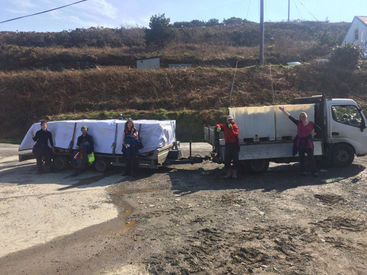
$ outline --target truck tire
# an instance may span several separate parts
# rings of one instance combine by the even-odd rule
[[[333,146],[332,151],[331,157],[332,163],[334,167],[345,167],[351,165],[354,159],[354,152],[353,148],[349,145],[345,144],[337,144]]]
[[[248,164],[249,166],[250,171],[254,173],[259,173],[266,172],[269,166],[269,162],[270,161],[262,159],[264,160],[259,159],[261,160],[250,160]]]
[[[66,157],[64,156],[56,156],[54,159],[54,167],[59,171],[63,170],[67,167],[68,163],[68,161]]]
[[[97,158],[95,161],[95,167],[96,171],[100,172],[104,172],[108,169],[109,165],[109,163],[106,159],[102,158]]]

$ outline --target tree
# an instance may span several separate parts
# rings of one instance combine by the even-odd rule
[[[216,26],[220,24],[218,19],[212,18],[214,19],[210,19],[210,20],[206,22],[206,26]]]
[[[341,67],[349,69],[356,69],[358,65],[361,58],[363,57],[364,53],[362,49],[357,45],[356,44],[348,43],[349,44],[344,44],[340,46],[334,47],[332,50],[330,58],[330,64]]]
[[[149,29],[145,29],[145,40],[148,46],[153,44],[159,46],[163,46],[170,42],[174,37],[174,32],[172,27],[170,24],[170,19],[165,17],[165,13],[160,15],[153,15],[150,20],[149,27]]]
[[[223,24],[226,25],[239,25],[244,23],[245,21],[240,18],[234,17],[230,17],[232,18],[225,19],[223,20]]]

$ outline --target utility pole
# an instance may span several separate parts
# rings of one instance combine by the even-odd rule
[[[264,0],[260,0],[260,31],[261,35],[260,42],[260,65],[264,65]]]
[[[288,0],[288,24],[290,21],[290,0]]]

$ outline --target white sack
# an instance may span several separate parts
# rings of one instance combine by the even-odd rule
[[[256,135],[259,138],[269,138],[269,140],[275,140],[274,106],[262,106],[260,107],[243,107],[229,108],[229,114],[233,116],[235,122],[239,128],[239,139],[241,142],[246,138],[255,138]]]
[[[93,136],[95,145],[95,152],[100,153],[113,154],[113,144],[115,137],[116,126],[117,124],[116,154],[122,154],[122,150],[123,132],[126,121],[120,120],[70,120],[68,121],[58,121],[48,122],[48,129],[52,134],[55,147],[64,149],[68,149],[73,133],[75,123],[77,123],[75,133],[73,149],[76,149],[77,138],[81,135],[81,127],[85,125],[88,127],[88,133]],[[176,128],[176,121],[172,120],[161,121],[153,120],[137,120],[133,122],[138,130],[141,124],[141,130],[140,135],[144,148],[139,151],[141,153],[151,152],[158,148],[173,144],[176,140],[175,132]],[[35,123],[30,128],[24,138],[19,148],[19,151],[31,149],[33,148],[34,142],[31,136],[31,132],[33,129],[34,135],[40,128],[40,123]]]

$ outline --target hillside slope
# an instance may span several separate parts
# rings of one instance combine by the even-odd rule
[[[187,121],[194,120],[197,126],[213,123],[225,113],[225,108],[229,106],[229,95],[234,69],[202,68],[179,70],[162,69],[155,71],[140,71],[117,67],[79,71],[67,70],[61,72],[39,71],[26,71],[15,73],[0,73],[0,108],[1,134],[1,138],[20,137],[31,123],[47,115],[56,117],[61,114],[69,113],[69,117],[117,117],[120,112],[134,117],[177,118],[182,114]],[[314,64],[295,67],[272,66],[272,75],[269,66],[259,67],[255,66],[244,68],[238,70],[234,87],[232,106],[268,105],[272,103],[271,81],[273,81],[275,92],[275,103],[281,104],[291,102],[294,97],[323,93],[336,97],[348,97],[353,98],[363,106],[367,105],[367,98],[365,91],[367,84],[367,70],[363,69],[353,72],[348,72]],[[198,140],[202,135],[201,129],[189,127],[183,138],[192,137]]]
[[[162,60],[161,67],[168,67],[168,63],[188,63],[199,66],[234,67],[237,60],[240,67],[258,64],[258,48],[260,37],[259,24],[251,22],[246,22],[242,24],[188,27],[172,27],[173,39],[162,46],[146,45],[144,38],[144,28],[126,29],[122,28],[118,29],[99,28],[79,29],[67,32],[50,33],[22,32],[0,32],[0,70],[47,69],[53,70],[72,69],[86,69],[98,66],[124,66],[135,67],[137,58],[160,56]],[[266,59],[268,64],[284,64],[289,61],[307,61],[328,55],[330,48],[342,42],[344,36],[349,26],[349,23],[297,22],[281,23],[265,23],[265,29]]]

